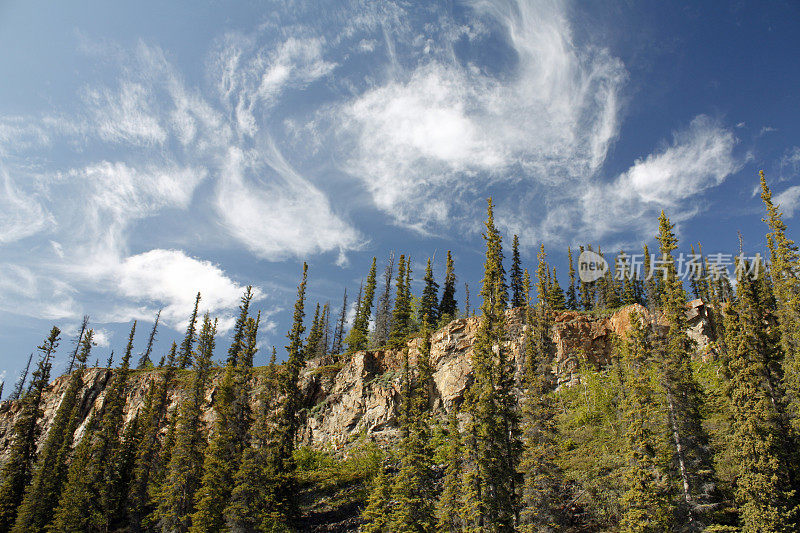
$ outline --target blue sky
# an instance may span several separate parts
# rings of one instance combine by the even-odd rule
[[[566,246],[592,242],[608,250],[637,250],[652,238],[661,208],[676,222],[682,243],[703,241],[705,251],[736,252],[739,230],[749,251],[763,248],[760,199],[754,194],[757,170],[764,169],[784,209],[791,234],[800,197],[800,68],[800,8],[796,2],[522,2],[495,0],[432,3],[354,2],[45,2],[12,0],[0,3],[0,319],[0,365],[10,383],[53,323],[66,331],[55,369],[60,370],[81,316],[88,313],[98,334],[97,357],[123,348],[130,320],[139,319],[136,352],[142,351],[157,308],[164,308],[156,358],[184,328],[196,291],[203,291],[202,308],[219,317],[222,331],[229,328],[243,287],[253,283],[264,318],[260,344],[282,346],[302,260],[310,262],[310,302],[331,302],[336,313],[344,286],[355,293],[373,255],[384,261],[390,250],[412,254],[417,280],[429,255],[441,277],[445,250],[454,250],[457,274],[477,292],[482,256],[480,229],[487,195],[495,197],[498,223],[506,236],[519,233],[528,265],[543,241],[555,266],[564,266]]]

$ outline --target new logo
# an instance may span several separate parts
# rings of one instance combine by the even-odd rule
[[[609,269],[608,264],[604,258],[596,252],[585,250],[580,255],[578,259],[578,267],[580,280],[586,283],[591,283],[603,277]]]

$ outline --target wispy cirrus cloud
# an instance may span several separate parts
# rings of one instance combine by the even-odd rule
[[[775,196],[774,203],[778,205],[786,218],[792,218],[800,205],[800,185],[796,185],[788,188]]]
[[[415,66],[394,72],[385,83],[377,84],[334,111],[339,136],[350,149],[344,170],[360,180],[371,194],[374,203],[400,223],[421,229],[446,225],[456,211],[461,211],[498,183],[517,184],[527,189],[532,185],[578,183],[594,175],[604,162],[608,148],[617,135],[622,91],[627,75],[623,64],[604,49],[576,45],[563,5],[555,2],[506,2],[472,1],[472,29],[449,30],[436,38],[450,46],[433,50],[426,42],[419,45]],[[488,36],[485,26],[496,26],[513,60],[500,71],[476,58],[460,57],[453,51],[453,42],[468,35],[474,52]]]
[[[0,217],[0,242],[12,242],[50,230],[50,243],[34,257],[16,254],[18,260],[3,266],[11,282],[0,286],[6,310],[57,319],[82,315],[81,299],[105,294],[111,297],[94,305],[96,314],[109,322],[151,317],[155,310],[164,306],[164,323],[180,328],[198,289],[204,292],[202,307],[222,317],[221,331],[232,325],[232,314],[244,289],[221,268],[175,247],[187,245],[185,234],[170,235],[170,223],[160,229],[157,244],[144,251],[131,251],[130,240],[144,220],[176,213],[218,234],[216,242],[225,243],[225,233],[260,257],[278,261],[294,255],[332,251],[343,253],[358,246],[362,237],[334,213],[325,195],[292,166],[273,142],[263,157],[252,143],[270,141],[264,115],[282,90],[309,83],[329,72],[335,65],[322,59],[322,41],[288,38],[280,46],[242,52],[243,62],[223,75],[237,80],[222,97],[188,86],[162,50],[139,42],[130,60],[123,60],[115,47],[110,53],[123,64],[116,84],[85,87],[82,110],[73,114],[44,117],[0,117],[0,156],[2,160],[5,216]],[[81,146],[73,162],[63,167],[48,161],[32,166],[18,164],[30,151],[44,152],[63,143]],[[198,197],[197,191],[206,180],[215,184]],[[20,307],[18,303],[32,300],[49,304]],[[249,120],[259,127],[242,127]],[[249,154],[238,159],[230,154]]]
[[[593,240],[627,231],[632,227],[639,227],[643,235],[654,234],[656,219],[661,209],[667,210],[675,221],[684,220],[696,212],[699,206],[692,199],[706,190],[719,185],[729,176],[741,168],[743,162],[733,154],[737,140],[732,131],[705,115],[699,115],[685,129],[675,132],[671,143],[641,159],[637,160],[628,170],[609,183],[594,184],[583,192],[579,215],[585,231]]]

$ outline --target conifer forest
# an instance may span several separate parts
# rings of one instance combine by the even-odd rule
[[[341,308],[309,300],[306,290],[314,265],[302,264],[284,358],[256,341],[263,321],[249,286],[243,294],[228,346],[217,342],[218,318],[201,313],[203,292],[198,293],[181,343],[159,344],[157,315],[144,345],[135,347],[136,322],[131,323],[127,345],[109,360],[99,360],[91,320],[86,316],[74,340],[52,326],[0,406],[0,419],[13,422],[6,432],[0,476],[0,532],[275,532],[310,531],[417,532],[794,532],[800,526],[800,255],[763,173],[759,174],[766,257],[742,249],[729,270],[699,252],[687,278],[677,259],[679,243],[667,212],[658,218],[657,250],[608,252],[597,249],[539,250],[537,263],[524,265],[517,235],[505,242],[495,223],[495,206],[490,197],[482,233],[485,250],[482,281],[472,294],[458,280],[458,266],[448,251],[445,272],[436,276],[429,258],[424,272],[414,272],[407,253],[372,259],[359,290],[345,290]],[[354,384],[384,394],[394,411],[380,426],[353,426],[344,434],[313,438],[334,410],[335,392],[354,367],[368,360],[384,366]],[[561,347],[554,328],[613,318],[625,324],[609,337],[607,356],[599,362],[577,348],[592,332],[574,329],[577,344]],[[455,393],[445,396],[435,344],[459,328],[470,328]],[[584,282],[582,257],[589,251],[610,265],[596,280]],[[702,304],[706,318],[702,346],[691,333],[690,311]],[[559,376],[557,353],[576,361],[567,380]],[[547,260],[564,253],[570,270],[559,273]],[[66,360],[64,375],[54,376],[53,362]],[[413,277],[422,279],[422,292],[413,294]],[[634,269],[633,255],[644,257],[643,269]],[[347,317],[348,302],[355,295],[355,315]]]

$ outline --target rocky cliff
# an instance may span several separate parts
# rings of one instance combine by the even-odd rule
[[[379,442],[386,442],[397,436],[397,422],[404,351],[400,350],[358,351],[340,365],[324,360],[310,360],[300,379],[307,406],[306,422],[301,432],[301,439],[308,445],[339,448],[364,431]],[[610,361],[614,336],[624,336],[630,327],[630,312],[636,311],[653,321],[645,308],[634,304],[606,316],[570,311],[556,313],[551,334],[557,350],[552,369],[557,386],[568,386],[579,381],[579,370],[584,363],[600,369]],[[479,318],[456,319],[434,333],[431,340],[431,356],[434,372],[431,389],[434,412],[441,414],[462,401],[464,392],[472,380],[471,356]],[[517,383],[520,383],[525,364],[524,341],[526,327],[522,309],[507,311],[507,352],[515,364]],[[91,413],[101,405],[112,370],[95,368],[86,370],[81,400],[84,424]],[[696,341],[699,351],[705,350],[713,339],[708,311],[701,300],[687,303],[688,335]],[[143,408],[146,391],[160,378],[162,370],[132,371],[126,407],[126,422]],[[0,461],[5,459],[13,426],[20,409],[19,402],[3,401],[0,405]],[[46,392],[42,425],[44,436],[51,423],[67,385],[68,375],[54,379]],[[180,371],[170,395],[172,408],[178,404],[185,392],[191,377],[191,371]],[[210,424],[214,416],[213,408],[215,394],[223,371],[218,370],[206,392],[205,421]],[[266,374],[263,368],[254,371],[252,401],[255,408],[259,393],[264,390]],[[419,352],[419,339],[408,342],[409,355],[412,365]],[[76,440],[82,435],[84,425],[80,425]]]

